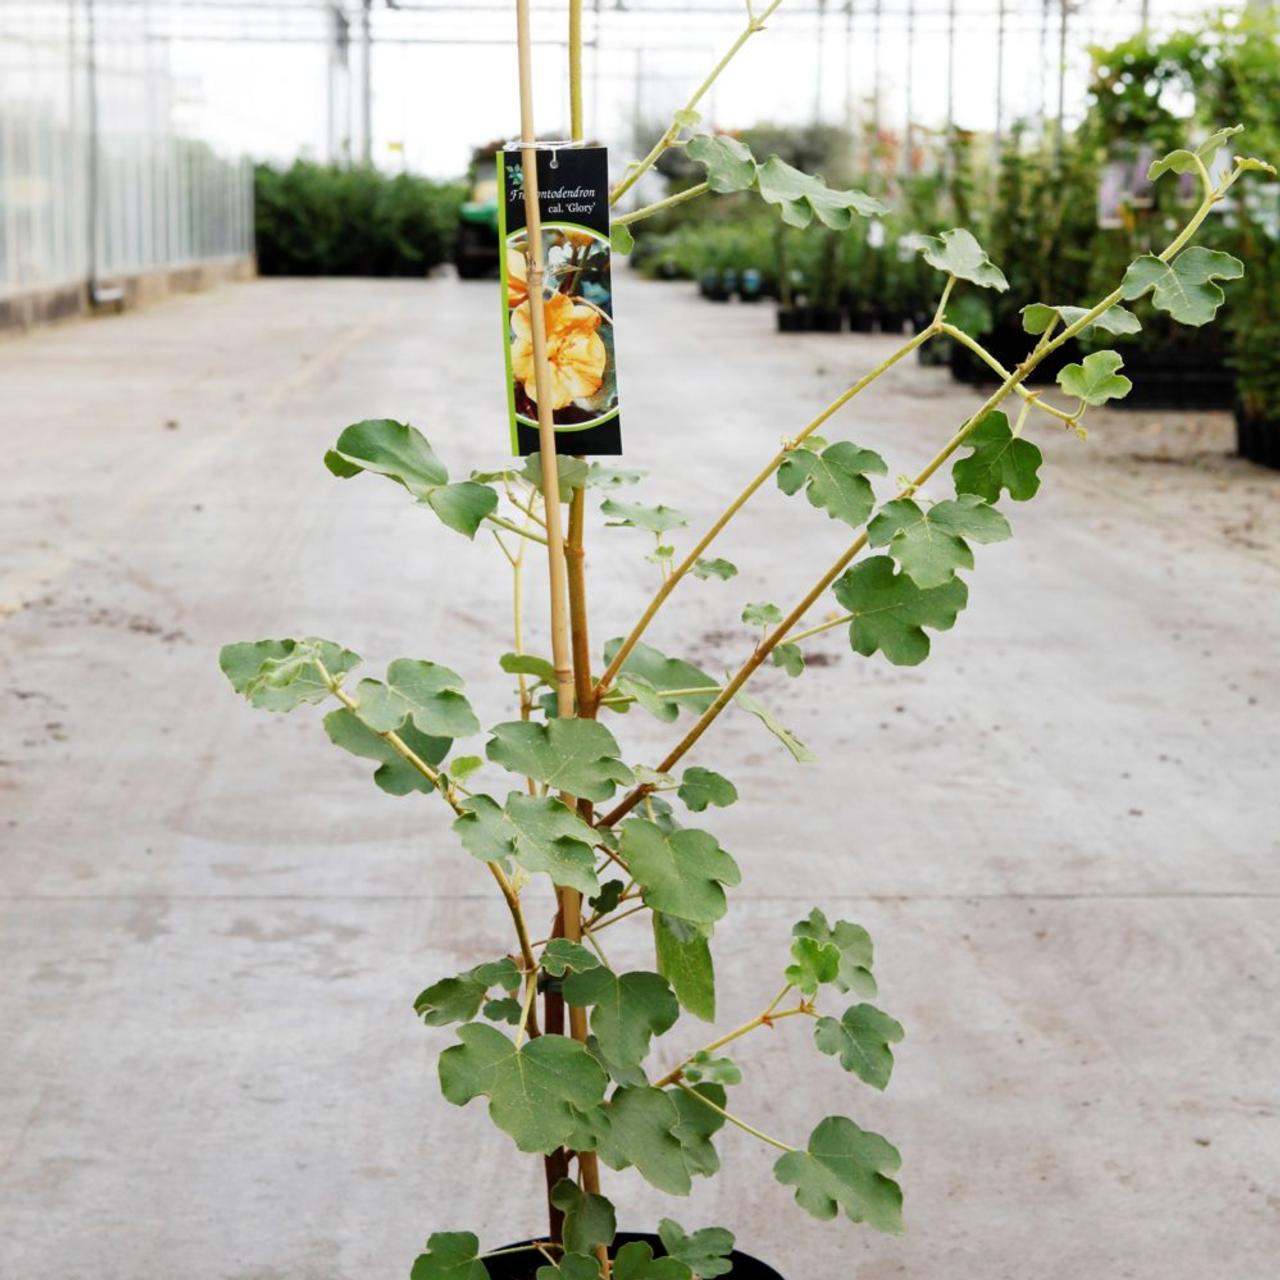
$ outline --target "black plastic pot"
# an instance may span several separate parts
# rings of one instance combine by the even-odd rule
[[[749,303],[758,301],[762,295],[764,282],[761,272],[754,268],[748,268],[743,271],[739,287],[739,296],[741,301]]]
[[[1202,342],[1190,341],[1150,350],[1120,347],[1125,363],[1122,372],[1134,382],[1130,394],[1110,407],[1136,409],[1228,409],[1234,406],[1236,399],[1236,384],[1234,372],[1225,362],[1225,351]]]
[[[526,1253],[508,1254],[484,1260],[491,1280],[533,1280],[538,1267],[546,1265],[546,1259],[534,1249]],[[732,1263],[731,1280],[783,1280],[782,1276],[772,1268],[747,1255],[735,1250],[729,1256]],[[622,1232],[615,1238],[614,1251],[626,1244],[639,1241],[650,1245],[655,1257],[661,1257],[664,1251],[657,1235],[645,1233],[630,1233]],[[522,1241],[504,1248],[516,1248],[532,1242]]]
[[[1006,323],[979,338],[982,344],[1006,369],[1013,370],[1031,351],[1037,339],[1023,331],[1020,325]],[[953,377],[962,383],[994,384],[999,381],[997,374],[966,347],[956,342],[952,347],[950,354],[950,369]],[[1028,380],[1032,382],[1052,382],[1064,366],[1080,359],[1080,355],[1060,349],[1047,357],[1039,364]]]
[[[1268,419],[1264,416],[1248,414],[1241,403],[1237,400],[1234,409],[1237,432],[1238,451],[1243,458],[1280,471],[1280,420]]]
[[[872,332],[875,326],[875,315],[873,311],[867,308],[851,304],[847,308],[851,332],[863,333]]]
[[[813,307],[812,312],[812,323],[811,327],[814,331],[834,333],[842,332],[844,321],[843,311],[838,307]]]
[[[877,324],[881,333],[902,334],[910,317],[905,310],[883,308],[877,314]]]
[[[788,307],[779,306],[776,313],[777,319],[777,330],[782,333],[810,331],[813,327],[813,309],[806,306],[794,306]]]

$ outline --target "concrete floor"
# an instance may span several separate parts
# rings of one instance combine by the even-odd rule
[[[489,1246],[539,1228],[539,1173],[479,1113],[442,1102],[432,1066],[450,1033],[422,1029],[409,1004],[426,983],[505,946],[506,924],[485,878],[453,844],[441,806],[375,792],[363,765],[333,753],[313,713],[275,719],[239,704],[216,669],[216,648],[226,640],[318,632],[382,661],[403,654],[435,658],[465,672],[485,723],[506,716],[508,685],[489,658],[506,647],[507,599],[494,548],[449,535],[384,484],[329,478],[320,457],[344,423],[370,415],[410,417],[458,470],[501,460],[505,443],[494,285],[429,282],[291,281],[238,285],[109,321],[81,323],[0,346],[6,422],[0,646],[0,948],[0,1275],[13,1280],[339,1280],[402,1276],[429,1230],[476,1228]],[[1098,414],[1089,444],[1047,431],[1043,496],[1013,511],[1015,541],[980,551],[969,609],[922,669],[856,659],[834,632],[801,682],[767,670],[762,693],[822,758],[801,769],[748,716],[726,715],[701,757],[736,780],[745,801],[712,822],[746,873],[718,942],[724,1026],[756,1012],[775,990],[791,922],[815,903],[864,922],[877,938],[883,1004],[909,1031],[886,1095],[858,1086],[786,1027],[745,1046],[738,1110],[797,1140],[824,1114],[843,1110],[902,1147],[909,1233],[900,1240],[807,1219],[769,1175],[770,1153],[736,1130],[723,1136],[724,1175],[674,1207],[628,1174],[608,1179],[636,1229],[669,1211],[690,1227],[722,1222],[794,1280],[1262,1279],[1280,1256],[1277,805],[1280,477],[1232,461],[1226,415]],[[768,308],[714,308],[685,288],[623,280],[619,289],[627,461],[662,470],[636,494],[709,517],[728,477],[741,477],[891,342],[877,337],[773,338]],[[653,642],[721,671],[750,643],[736,617],[745,599],[784,599],[843,544],[837,525],[770,490],[720,548],[745,569],[732,585],[691,583],[652,633]],[[940,371],[901,366],[846,411],[835,430],[885,452],[895,473],[923,460],[975,400]],[[597,643],[625,629],[654,580],[644,536],[595,523],[590,552]],[[632,759],[655,759],[672,731],[634,716],[620,723]],[[614,959],[642,964],[644,937],[619,927]],[[706,1039],[689,1021],[672,1047]]]

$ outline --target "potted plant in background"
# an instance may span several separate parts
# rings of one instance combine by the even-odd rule
[[[806,642],[839,627],[857,655],[914,667],[966,606],[976,548],[1010,536],[1009,508],[1038,492],[1043,457],[1029,437],[1033,423],[1080,432],[1089,409],[1128,392],[1117,353],[1101,350],[1060,369],[1061,405],[1025,389],[1026,378],[1086,331],[1110,327],[1140,298],[1195,325],[1213,319],[1237,262],[1190,244],[1209,211],[1257,161],[1238,158],[1218,184],[1204,170],[1230,131],[1163,162],[1201,169],[1202,202],[1159,254],[1138,257],[1100,300],[1074,307],[1059,297],[1026,300],[1026,355],[971,414],[942,433],[932,457],[885,459],[852,441],[824,439],[840,410],[887,370],[944,333],[990,363],[996,358],[949,320],[953,299],[1006,284],[978,241],[960,228],[923,240],[922,258],[934,272],[938,300],[929,323],[792,434],[699,535],[674,547],[688,519],[665,504],[632,497],[638,473],[555,454],[546,352],[535,357],[541,450],[527,460],[454,480],[422,432],[405,422],[375,418],[346,427],[324,458],[335,477],[382,476],[454,536],[490,538],[515,602],[511,647],[491,657],[512,682],[512,714],[483,730],[461,674],[430,658],[395,658],[382,676],[358,676],[359,655],[340,644],[311,637],[228,644],[220,662],[233,688],[254,706],[278,713],[328,703],[323,727],[335,745],[365,761],[382,791],[437,806],[451,824],[456,852],[489,880],[511,923],[508,935],[486,939],[488,958],[455,974],[433,975],[413,1005],[428,1026],[456,1028],[456,1040],[439,1056],[439,1085],[448,1103],[482,1109],[520,1152],[540,1161],[547,1194],[546,1226],[501,1222],[474,1180],[474,1214],[482,1232],[434,1230],[412,1270],[413,1280],[687,1280],[731,1274],[742,1280],[777,1280],[777,1272],[735,1251],[729,1230],[663,1219],[655,1234],[620,1234],[602,1170],[633,1168],[654,1187],[677,1198],[720,1167],[715,1138],[726,1124],[744,1129],[770,1158],[778,1209],[896,1234],[903,1227],[898,1151],[872,1128],[875,1092],[889,1085],[903,1028],[881,1005],[872,939],[857,922],[802,911],[787,937],[760,941],[750,973],[717,973],[711,948],[742,874],[707,816],[741,797],[704,753],[722,714],[746,715],[799,762],[811,753],[746,687],[765,663],[804,679]],[[786,603],[733,599],[736,570],[712,545],[761,488],[775,486],[797,503],[797,518],[836,523],[847,543],[835,561],[806,566],[801,532]],[[733,1099],[761,1030],[781,1026],[828,1076],[814,1094],[836,1093],[860,1115],[822,1114],[807,1134],[776,1134]],[[708,193],[755,193],[794,223],[839,221],[862,200],[715,135],[695,133],[686,147],[705,166]],[[628,632],[597,648],[590,642],[586,554],[589,497],[621,540],[648,536],[660,583]],[[676,589],[703,590],[742,620],[743,660],[724,677],[651,645],[650,627]],[[530,559],[546,555],[553,625],[543,644],[529,646],[521,606]],[[698,126],[696,108],[713,75],[612,191],[616,203],[662,152]],[[759,1014],[735,1028],[696,1030],[716,1018],[717,990],[726,980],[759,988]],[[671,727],[672,743],[660,759],[637,759],[614,734],[637,714]],[[535,200],[529,216],[526,321],[539,350],[542,262]],[[582,137],[580,26],[570,23],[574,137]],[[777,5],[751,14],[719,73]],[[525,151],[525,190],[537,192],[533,147]],[[523,137],[534,138],[526,71]],[[521,50],[528,55],[528,9],[521,0]],[[627,214],[627,226],[658,210],[662,202]],[[810,621],[833,601],[839,614]]]

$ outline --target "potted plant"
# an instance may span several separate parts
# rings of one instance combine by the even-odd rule
[[[603,1171],[633,1167],[657,1189],[677,1197],[719,1168],[715,1137],[726,1124],[744,1129],[770,1156],[778,1210],[897,1234],[903,1227],[898,1151],[874,1130],[874,1092],[888,1086],[903,1028],[880,1004],[873,941],[857,922],[802,910],[788,936],[763,939],[751,973],[717,974],[711,948],[741,875],[713,832],[708,815],[741,797],[705,754],[722,714],[747,715],[799,761],[810,752],[746,687],[766,663],[804,679],[806,642],[839,627],[856,655],[916,666],[966,606],[975,548],[1009,537],[1008,509],[1038,492],[1042,457],[1029,435],[1033,422],[1079,431],[1089,409],[1129,390],[1115,351],[1099,351],[1059,373],[1062,405],[1025,390],[1027,376],[1084,331],[1127,326],[1125,303],[1144,298],[1191,324],[1212,319],[1235,261],[1190,245],[1207,212],[1256,161],[1239,159],[1219,184],[1204,169],[1227,133],[1161,163],[1199,166],[1206,185],[1200,205],[1161,253],[1138,258],[1102,299],[1076,307],[1034,298],[1023,312],[1029,352],[970,415],[944,432],[932,458],[887,460],[851,441],[821,439],[840,409],[888,369],[940,334],[981,347],[948,320],[952,296],[1007,284],[976,238],[957,228],[923,241],[922,258],[935,272],[939,297],[930,322],[790,437],[737,493],[727,487],[723,513],[678,552],[673,545],[688,519],[663,503],[633,499],[638,473],[556,454],[550,402],[555,357],[547,351],[537,199],[529,202],[526,320],[534,340],[540,452],[489,472],[454,480],[424,435],[406,422],[373,418],[343,429],[324,459],[335,477],[383,476],[453,536],[492,536],[498,573],[509,576],[516,606],[510,650],[491,657],[512,682],[512,714],[485,730],[468,701],[464,676],[429,657],[395,658],[382,676],[359,676],[360,656],[340,643],[310,637],[228,644],[220,662],[234,690],[256,707],[280,713],[327,704],[324,728],[334,745],[374,765],[373,782],[386,793],[436,807],[451,825],[456,856],[472,859],[507,911],[510,932],[483,939],[484,960],[455,974],[433,975],[412,1005],[428,1026],[457,1028],[437,1067],[446,1102],[485,1111],[518,1152],[543,1161],[549,1210],[545,1224],[496,1221],[477,1186],[475,1231],[432,1231],[412,1280],[690,1280],[726,1275],[762,1280],[782,1274],[735,1252],[729,1230],[663,1219],[655,1234],[619,1234]],[[796,535],[796,586],[785,605],[739,600],[744,657],[723,677],[651,644],[650,626],[677,589],[732,595],[736,567],[713,551],[717,537],[762,488],[775,486],[797,503],[796,520],[834,521],[847,545],[830,564],[803,565],[807,534]],[[805,1133],[777,1134],[730,1099],[762,1029],[784,1027],[828,1075],[814,1090],[857,1105],[859,1120],[832,1111]],[[619,540],[649,535],[660,583],[628,631],[597,650],[590,640],[586,566],[588,501],[594,499]],[[709,191],[753,191],[797,222],[854,208],[854,195],[779,169],[714,135],[694,133],[686,149],[705,166]],[[546,558],[552,627],[540,644],[527,644],[520,606],[532,557]],[[727,980],[759,987],[759,1014],[735,1028],[697,1031],[692,1022],[715,1020],[718,986]],[[638,759],[616,737],[631,715],[671,725],[672,743],[660,759]],[[703,84],[650,153],[613,188],[614,201],[696,122]],[[653,964],[621,972],[609,962],[615,927],[646,938]],[[525,191],[537,192],[537,152],[524,150]],[[739,45],[759,30],[773,6],[751,16]],[[522,136],[535,137],[526,91]],[[855,1098],[840,1073],[874,1091]]]

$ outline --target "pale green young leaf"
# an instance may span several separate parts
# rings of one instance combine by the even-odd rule
[[[1242,172],[1264,172],[1274,177],[1277,175],[1277,169],[1275,165],[1254,157],[1246,157],[1236,156],[1236,164]]]
[[[888,467],[878,454],[848,442],[836,442],[819,453],[803,448],[790,450],[776,472],[778,487],[788,495],[796,493],[803,484],[810,504],[827,512],[829,518],[839,519],[855,528],[860,527],[874,507],[874,493],[867,476],[871,474],[885,475]]]
[[[879,650],[892,665],[911,666],[920,664],[930,653],[930,640],[923,628],[941,631],[950,629],[967,601],[967,587],[959,577],[927,590],[918,586],[906,572],[895,572],[894,560],[887,556],[875,556],[850,568],[836,581],[834,591],[837,599],[852,615],[848,633],[853,651],[868,658]]]
[[[662,504],[651,506],[609,498],[600,505],[602,514],[616,518],[606,522],[612,527],[629,527],[659,534],[688,524],[688,517],[680,511]]]
[[[1056,316],[1064,327],[1070,327],[1089,313],[1087,308],[1067,305],[1057,306],[1041,303],[1033,303],[1021,309],[1023,327],[1026,332],[1033,335],[1043,334]],[[1116,336],[1125,336],[1139,333],[1142,327],[1139,318],[1132,312],[1118,304],[1114,304],[1079,332],[1079,337],[1086,337],[1098,330]]]
[[[760,194],[766,202],[778,205],[784,222],[797,227],[807,227],[815,215],[824,225],[835,230],[843,230],[851,225],[854,213],[866,217],[888,212],[883,203],[859,190],[833,190],[820,177],[806,174],[788,164],[775,155],[758,169],[757,180]]]
[[[372,777],[377,785],[389,794],[401,796],[414,792],[431,793],[434,785],[395,750],[387,740],[363,724],[353,712],[344,707],[329,713],[323,720],[325,731],[333,744],[356,756],[380,762]],[[452,744],[450,739],[426,736],[407,724],[398,735],[405,745],[428,765],[435,766],[442,761]]]
[[[590,1027],[607,1066],[615,1066],[628,1073],[639,1067],[649,1052],[652,1036],[664,1034],[679,1018],[679,1004],[666,979],[656,973],[637,971],[617,975],[602,966],[570,975],[563,982],[564,999],[572,1007],[591,1008]]]
[[[953,465],[952,474],[957,494],[974,493],[992,503],[997,502],[1003,490],[1015,501],[1026,501],[1034,496],[1040,485],[1038,470],[1043,460],[1040,450],[1033,443],[1013,435],[1004,412],[994,411],[983,418],[965,439],[964,446],[974,451]]]
[[[648,787],[656,790],[661,789],[669,790],[676,787],[676,779],[672,774],[642,765],[637,765],[632,768],[636,785]]]
[[[672,1257],[654,1258],[652,1248],[647,1242],[633,1241],[620,1248],[613,1265],[613,1280],[693,1280],[693,1273],[685,1263]]]
[[[484,766],[484,760],[478,756],[467,755],[456,757],[449,761],[448,770],[449,777],[456,781],[462,782]]]
[[[890,554],[918,587],[928,589],[943,585],[954,577],[957,569],[973,567],[973,556],[966,538],[983,544],[1006,540],[1011,533],[1008,521],[998,510],[976,495],[964,494],[957,498],[922,507],[910,499],[897,499],[886,504],[868,526],[868,542],[873,547],[887,546]]]
[[[904,1031],[898,1022],[870,1004],[862,1003],[848,1008],[839,1020],[829,1016],[820,1018],[815,1025],[815,1044],[824,1053],[838,1057],[842,1066],[876,1089],[883,1090],[888,1084],[894,1063],[891,1045],[903,1040]]]
[[[707,558],[699,557],[692,566],[691,571],[695,577],[704,580],[715,578],[722,580],[727,580],[737,575],[738,569],[734,564],[722,558]]]
[[[656,691],[657,699],[653,703],[642,700],[641,704],[662,720],[674,719],[681,708],[700,713],[710,706],[716,693],[668,695],[666,691],[715,688],[719,683],[706,672],[683,659],[671,658],[649,644],[637,643],[621,666],[621,672],[645,683],[634,687],[638,697],[641,690]],[[604,649],[604,663],[609,664],[621,646],[621,638],[610,639]],[[666,704],[664,709],[656,709],[656,703]]]
[[[784,615],[779,607],[769,602],[753,602],[747,604],[743,610],[741,619],[746,625],[767,627],[775,626],[782,621]]]
[[[411,1280],[489,1280],[489,1273],[478,1257],[479,1241],[474,1234],[467,1232],[433,1233],[427,1240],[427,1252],[416,1258],[411,1270]]]
[[[539,959],[540,966],[553,977],[562,977],[567,973],[580,973],[597,968],[600,964],[595,954],[581,944],[564,938],[552,938],[546,945]]]
[[[875,996],[876,986],[872,973],[874,950],[871,936],[861,925],[838,919],[833,926],[821,910],[814,908],[808,917],[796,923],[792,932],[795,939],[807,939],[835,949],[839,958],[834,984],[841,992],[853,991],[865,996]]]
[[[783,643],[776,646],[771,653],[771,660],[774,665],[784,670],[790,677],[795,678],[803,674],[805,667],[805,661],[803,652],[799,645],[794,643]]]
[[[634,250],[635,244],[634,236],[629,226],[621,223],[612,223],[609,230],[610,245],[615,253],[623,256],[628,255]]]
[[[1216,158],[1219,151],[1231,139],[1244,131],[1242,124],[1216,130],[1193,150],[1177,149],[1150,164],[1147,176],[1149,181],[1153,181],[1166,172],[1187,173],[1198,172],[1200,166],[1198,161],[1208,168]]]
[[[304,703],[318,703],[330,696],[330,690],[321,673],[319,662],[332,678],[337,679],[356,667],[362,660],[357,654],[329,641],[310,637],[303,639],[275,639],[228,644],[222,647],[219,657],[220,667],[236,692],[242,695],[256,708],[285,713]]]
[[[362,721],[377,732],[398,731],[408,719],[422,732],[430,736],[457,738],[480,732],[480,725],[462,691],[464,682],[457,673],[444,666],[423,660],[395,659],[388,668],[386,683],[371,679],[362,680],[356,688],[356,713]]]
[[[846,1117],[834,1116],[823,1119],[811,1134],[806,1151],[787,1152],[774,1165],[775,1176],[782,1184],[796,1187],[795,1201],[816,1219],[831,1220],[841,1211],[854,1223],[864,1222],[877,1230],[892,1234],[902,1233],[902,1195],[900,1186],[888,1174],[898,1171],[901,1161],[897,1150],[881,1136],[861,1129]]]
[[[798,763],[807,763],[815,761],[817,757],[791,730],[785,727],[767,707],[744,690],[740,690],[734,697],[734,702],[759,720],[782,744]]]
[[[807,937],[794,938],[791,944],[792,963],[787,966],[784,975],[788,983],[805,995],[812,997],[822,985],[834,983],[839,975],[840,953],[836,947]]]
[[[701,134],[690,139],[684,153],[693,161],[706,169],[708,186],[716,194],[727,194],[750,189],[756,182],[758,166],[749,147],[735,138],[720,134]]]
[[[727,904],[724,886],[736,886],[742,876],[735,861],[710,833],[689,828],[668,832],[648,819],[632,817],[622,824],[621,849],[623,860],[641,888],[643,901],[652,909],[695,924],[712,924],[724,915]]]
[[[653,923],[656,960],[659,973],[669,982],[681,1006],[694,1016],[708,1022],[714,1021],[716,1007],[715,976],[709,941],[699,930],[689,930],[686,922],[672,921],[660,912],[653,912]]]
[[[991,261],[977,239],[965,228],[943,231],[940,236],[919,236],[915,238],[927,263],[941,271],[984,288],[991,288],[1003,293],[1008,287],[1008,282],[1002,271]]]
[[[734,1234],[725,1228],[708,1227],[687,1234],[680,1224],[669,1218],[663,1218],[659,1224],[658,1234],[667,1255],[683,1263],[701,1280],[711,1280],[731,1272],[732,1262],[728,1255],[732,1252],[735,1242]]]
[[[565,1249],[571,1253],[590,1254],[599,1246],[607,1247],[613,1242],[616,1232],[616,1216],[613,1204],[602,1195],[588,1193],[579,1188],[575,1182],[567,1178],[560,1181],[551,1189],[550,1202],[564,1213],[563,1242]]]
[[[447,1100],[460,1107],[478,1096],[488,1097],[491,1120],[512,1138],[522,1152],[548,1154],[564,1144],[578,1126],[581,1114],[601,1105],[607,1082],[605,1072],[581,1043],[560,1035],[543,1035],[518,1047],[505,1033],[483,1024],[473,1023],[459,1029],[461,1043],[443,1051],[438,1064],[442,1090]]]
[[[500,961],[477,966],[459,975],[438,980],[419,994],[414,1003],[414,1010],[428,1026],[442,1026],[457,1022],[468,1022],[475,1018],[489,991],[496,985],[509,992],[520,986],[520,973],[509,957]]]
[[[646,476],[647,472],[641,469],[631,468],[624,468],[598,462],[591,462],[584,481],[584,487],[614,489],[636,484]]]
[[[507,722],[495,726],[486,748],[487,758],[512,772],[529,777],[579,798],[597,802],[609,800],[619,784],[630,785],[633,777],[631,770],[619,758],[618,743],[605,726],[594,721],[579,719],[555,719],[545,724],[523,721]]]
[[[1065,394],[1078,398],[1088,405],[1095,406],[1126,396],[1132,388],[1131,380],[1117,372],[1123,366],[1123,359],[1116,351],[1097,351],[1086,356],[1082,363],[1069,364],[1058,372],[1057,381]]]
[[[1229,254],[1194,245],[1168,263],[1151,254],[1142,255],[1130,264],[1121,282],[1122,296],[1130,302],[1152,291],[1152,304],[1180,323],[1198,327],[1212,321],[1225,299],[1225,294],[1215,281],[1240,279],[1244,273],[1243,263]]]
[[[629,698],[650,714],[664,722],[674,721],[678,717],[680,708],[678,702],[665,698],[647,678],[624,670],[620,672],[614,683],[614,692],[622,698]],[[627,705],[608,702],[603,705],[625,713]]]
[[[599,891],[593,848],[596,838],[594,829],[555,797],[511,792],[501,808],[491,797],[481,794],[468,797],[460,802],[462,811],[452,828],[469,852],[484,862],[496,862],[508,871],[512,857],[526,872],[547,874],[555,884],[591,895]]]
[[[707,1051],[701,1050],[692,1056],[682,1069],[682,1076],[690,1084],[709,1082],[727,1086],[739,1084],[742,1079],[742,1071],[730,1058],[723,1056],[715,1056]]]
[[[704,812],[708,806],[727,807],[738,800],[738,792],[733,783],[717,772],[696,766],[685,770],[677,794],[691,812]]]
[[[694,109],[688,108],[683,108],[674,112],[672,121],[683,128],[691,128],[697,125],[702,119],[701,113]]]

